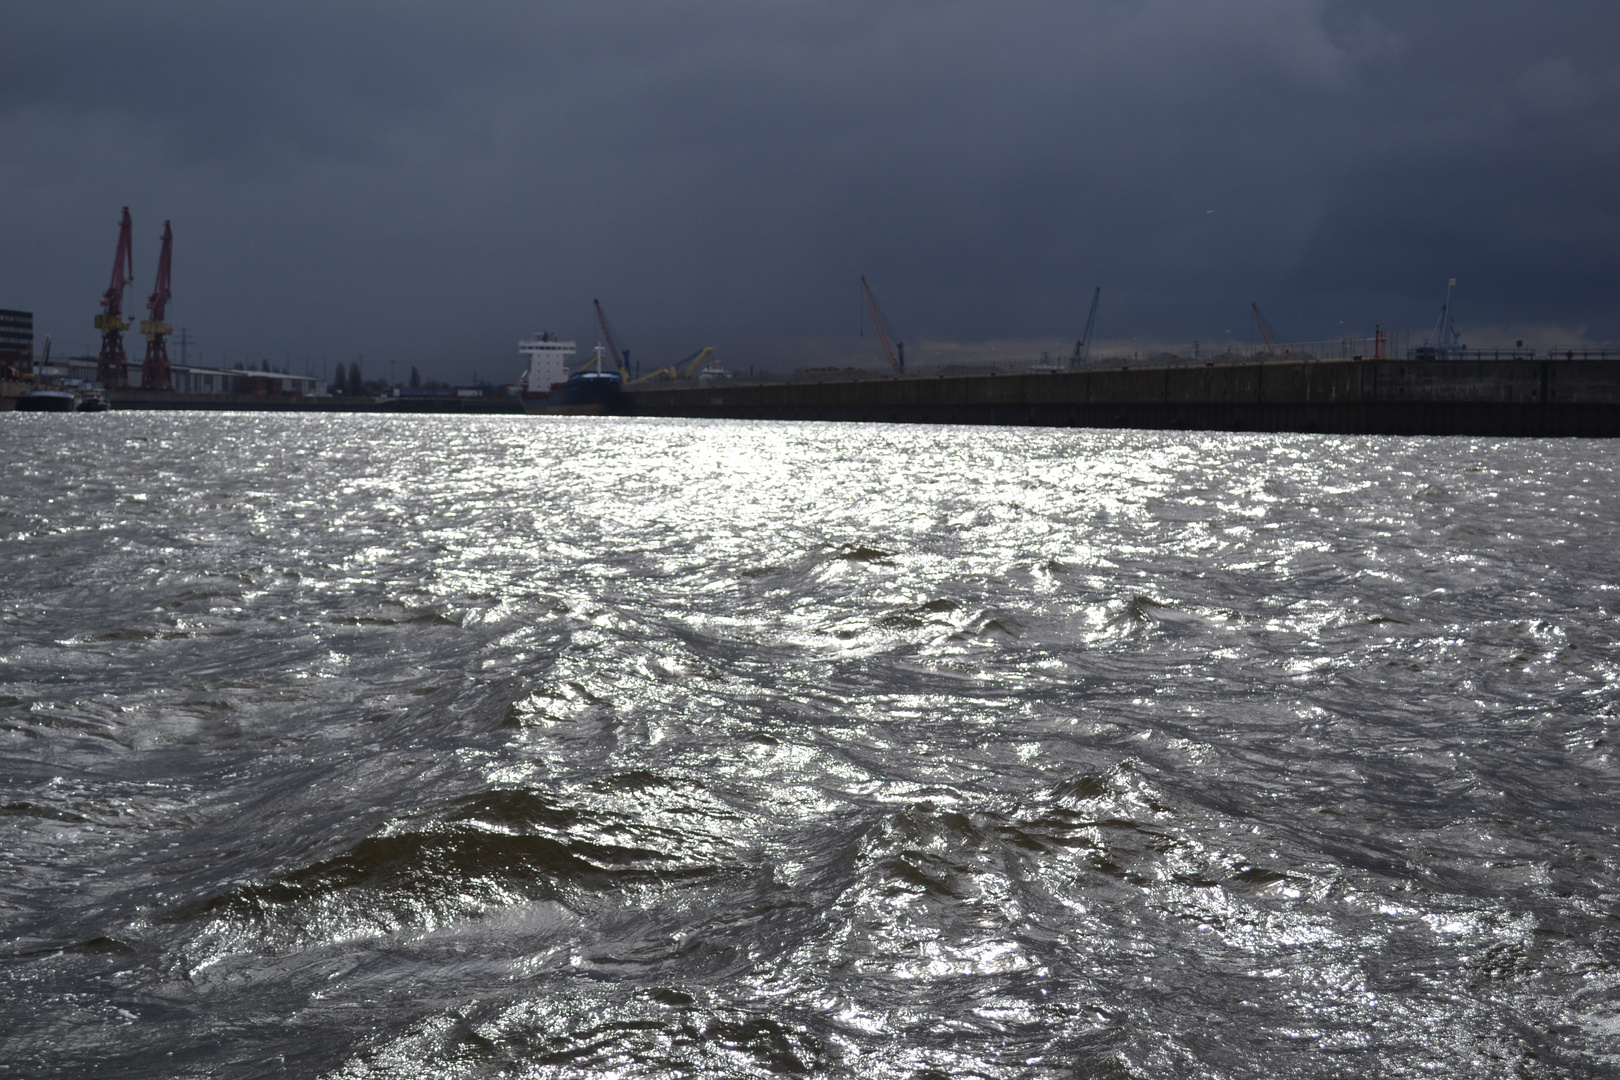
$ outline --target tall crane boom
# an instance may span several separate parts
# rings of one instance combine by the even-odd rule
[[[622,379],[628,381],[630,374],[628,363],[628,353],[620,349],[615,339],[599,300],[593,300],[600,327],[610,352]]]
[[[693,377],[694,373],[712,357],[715,351],[715,347],[709,346],[703,348],[691,356],[678,362],[687,366],[679,369],[678,377],[682,379],[689,379]]]
[[[688,380],[715,354],[715,347],[707,346],[671,365],[629,381],[627,385],[634,386],[656,381]]]
[[[161,249],[155,286],[146,304],[149,316],[139,327],[148,341],[142,372],[141,389],[146,390],[172,390],[171,370],[166,350],[166,338],[174,329],[166,320],[166,305],[170,298],[170,274],[173,232],[167,220],[161,240]]]
[[[132,241],[132,221],[127,205],[122,211],[119,236],[110,284],[100,302],[103,312],[95,317],[94,325],[102,334],[102,343],[98,359],[97,378],[107,388],[128,388],[127,358],[121,336],[131,323],[123,318],[121,308],[124,289],[133,276]]]
[[[1277,347],[1277,343],[1271,330],[1256,302],[1252,302],[1251,307],[1255,324],[1266,346],[1274,351]]]
[[[1436,350],[1435,355],[1445,357],[1458,348],[1460,334],[1456,328],[1450,305],[1452,289],[1458,283],[1455,278],[1449,279],[1445,302],[1440,311],[1439,319],[1434,330],[1426,341],[1426,347]]]
[[[874,328],[884,352],[893,369],[899,374],[904,374],[904,362],[903,343],[899,343],[898,350],[891,344],[890,336],[874,295],[863,274],[861,280],[865,300],[873,322]]]
[[[1082,338],[1077,341],[1071,359],[1070,368],[1079,366],[1088,361],[1091,345],[1094,339],[1094,333],[1100,298],[1100,286],[1096,286]]]

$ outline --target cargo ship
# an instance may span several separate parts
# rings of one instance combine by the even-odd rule
[[[519,391],[526,411],[602,412],[617,402],[625,381],[618,372],[603,369],[607,351],[597,344],[592,360],[577,372],[570,373],[568,367],[577,350],[575,341],[558,341],[550,333],[541,333],[518,344],[520,352],[529,362],[528,370],[519,378]]]

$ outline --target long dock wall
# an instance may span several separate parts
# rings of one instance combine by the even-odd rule
[[[1379,359],[1104,368],[1069,371],[967,376],[871,378],[816,382],[725,384],[639,389],[625,392],[612,411],[624,415],[769,419],[1223,430],[1236,431],[1513,436],[1620,436],[1620,360],[1407,361]]]
[[[817,382],[735,383],[628,390],[604,410],[621,415],[687,417],[1341,433],[1512,436],[1620,436],[1620,360],[1610,359],[1440,361],[1360,360],[1102,368],[994,375],[846,378]],[[132,390],[109,393],[114,409],[489,413],[522,411],[518,398],[343,399],[167,393]],[[14,394],[0,393],[0,410],[15,405]]]
[[[421,413],[523,413],[522,402],[514,397],[455,398],[451,397],[355,397],[302,397],[286,395],[248,395],[130,390],[108,391],[109,403],[114,410],[249,411]]]

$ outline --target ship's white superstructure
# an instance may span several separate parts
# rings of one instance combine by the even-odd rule
[[[569,376],[568,365],[577,352],[575,341],[558,341],[548,333],[539,333],[535,337],[519,342],[520,353],[530,361],[526,379],[526,390],[532,394],[547,394],[553,385],[566,382]]]

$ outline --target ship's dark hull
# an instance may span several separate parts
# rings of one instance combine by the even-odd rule
[[[545,409],[560,408],[576,409],[581,407],[596,406],[606,409],[617,403],[622,394],[623,381],[617,376],[586,373],[572,377],[565,383],[554,386],[542,404]]]
[[[16,411],[65,412],[77,411],[79,406],[78,396],[70,392],[46,391],[30,391],[17,398]]]

